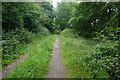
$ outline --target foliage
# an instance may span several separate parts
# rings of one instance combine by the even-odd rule
[[[73,8],[72,4],[73,5],[75,4],[71,2],[65,3],[67,2],[61,2],[60,4],[59,2],[56,10],[56,18],[55,16],[56,24],[59,25],[60,25],[60,29],[62,30],[68,27],[69,27],[68,24],[68,22],[70,18],[71,12]]]
[[[91,55],[92,53],[91,54],[88,52],[96,50],[95,49],[95,45],[98,43],[93,40],[87,39],[83,37],[80,37],[74,33],[74,30],[70,29],[66,29],[64,30],[60,33],[61,48],[62,54],[62,56],[63,62],[67,70],[67,77],[70,78],[94,78],[94,75],[92,69],[93,71],[93,68],[90,63],[86,62],[85,59],[86,57]],[[101,71],[99,70],[100,71],[96,74],[99,75],[95,78],[108,78],[109,75],[108,75],[106,71],[102,70]],[[79,37],[74,37],[77,36]],[[96,69],[95,67],[94,69]]]
[[[93,53],[93,55],[91,55],[91,59],[93,63],[94,64],[99,68],[101,68],[106,69],[106,70],[109,74],[111,78],[120,78],[120,60],[119,62],[120,56],[119,58],[120,54],[120,33],[119,35],[120,31],[120,28],[118,26],[118,17],[116,17],[116,14],[106,25],[104,29],[99,33],[98,32],[97,38],[94,39],[100,40],[102,45],[98,45],[97,44],[96,49]]]
[[[71,20],[70,18],[68,22],[68,23],[70,27],[76,30],[78,34],[84,37],[95,37],[94,39],[101,42],[102,43],[97,45],[100,45],[96,47],[95,51],[92,52],[90,52],[94,54],[88,57],[91,59],[87,59],[90,61],[88,61],[91,65],[95,65],[93,67],[93,71],[94,77],[98,77],[98,73],[101,69],[106,70],[109,75],[109,77],[115,78],[119,78],[120,73],[119,68],[120,64],[119,57],[116,57],[117,54],[118,55],[120,51],[120,29],[119,31],[120,23],[120,19],[119,14],[120,16],[119,10],[120,12],[120,7],[119,2],[107,2],[109,3],[104,2],[100,3],[101,2],[89,2],[91,3],[85,2],[81,2],[83,3],[77,3],[75,4],[75,8],[72,12]]]
[[[3,61],[2,65],[5,66],[9,64],[9,63],[15,59],[19,58],[22,55],[26,53],[25,49],[27,48],[29,44],[33,43],[34,39],[44,37],[42,36],[46,36],[50,34],[50,32],[46,27],[48,26],[45,26],[51,24],[48,22],[47,24],[46,20],[51,20],[52,23],[52,18],[50,18],[52,14],[53,13],[49,14],[48,15],[49,11],[53,12],[52,11],[52,6],[48,9],[51,9],[47,12],[44,11],[47,11],[47,7],[49,7],[50,3],[48,2],[46,6],[46,7],[42,7],[42,5],[43,3],[24,2],[23,2],[3,2],[2,9],[2,13],[3,17],[2,22],[3,26],[2,35],[2,45],[3,57]]]
[[[109,74],[111,78],[120,78],[120,60],[119,62],[120,56],[119,58],[120,54],[119,56],[120,52],[120,30],[119,26],[120,28],[119,15],[120,14],[117,10],[117,13],[115,10],[118,9],[119,11],[120,7],[119,5],[118,7],[118,3],[110,3],[107,5],[107,9],[109,5],[109,9],[110,8],[114,6],[114,9],[112,8],[110,12],[111,12],[110,16],[111,15],[114,14],[111,18],[111,19],[107,21],[108,22],[104,25],[105,27],[97,34],[97,38],[96,39],[101,41],[101,43],[102,45],[97,46],[95,52],[93,52],[94,54],[92,56],[93,61],[94,59],[94,63],[98,64],[99,62],[99,69],[100,67],[105,69],[106,69],[106,70]],[[114,11],[112,14],[112,9]],[[105,6],[103,9],[106,8]],[[115,8],[116,7],[118,8]]]
[[[17,2],[13,3],[3,2],[2,11],[3,17],[2,21],[3,25],[3,29],[2,36],[3,40],[2,43],[3,43],[2,47],[3,55],[3,66],[9,64],[12,60],[17,58],[21,55],[25,53],[26,53],[26,47],[27,47],[31,44],[37,39],[50,34],[50,30],[53,33],[60,33],[61,37],[62,48],[64,61],[65,61],[65,65],[69,65],[69,67],[67,67],[70,71],[70,76],[83,78],[83,77],[88,78],[88,77],[93,78],[120,78],[120,60],[119,62],[120,56],[120,22],[120,2],[82,2],[78,3],[64,2],[58,3],[57,9],[53,10],[53,5],[49,2],[40,2],[42,3],[29,2],[25,3],[25,2],[21,3]],[[30,71],[31,71],[30,74],[25,74],[26,77],[36,77],[34,76],[38,74],[33,75],[31,74],[32,70],[34,71],[33,67],[34,67],[32,63],[31,63],[26,61],[26,63],[20,65],[25,66],[27,63],[29,68],[29,63],[30,63],[30,66],[33,66]],[[95,40],[101,42],[95,46],[95,41],[91,40],[88,39],[90,38],[94,38]],[[49,43],[47,42],[43,47],[49,51],[52,49],[48,46],[44,46]],[[33,55],[38,56],[40,57],[36,58],[37,62],[41,56],[38,55],[40,53],[35,51],[33,52],[38,53]],[[41,70],[41,72],[40,76],[45,73],[43,68],[43,74]],[[34,62],[31,57],[31,59],[27,59],[29,60],[34,63]],[[48,59],[44,61],[47,64]],[[28,68],[26,72],[26,73],[29,72]],[[18,70],[15,70],[15,72],[19,72]],[[39,64],[35,67],[38,68]],[[22,70],[22,67],[19,68]],[[22,74],[22,71],[19,73]],[[17,74],[15,74],[18,78]],[[59,32],[62,31],[61,33]],[[43,51],[44,53],[44,48]],[[28,67],[24,68],[25,69]]]
[[[42,14],[46,16],[46,19],[45,17],[41,19],[44,19],[43,26],[44,26],[50,30],[52,33],[53,31],[53,25],[52,24],[55,16],[55,12],[53,8],[53,5],[49,2],[41,2],[36,4],[40,5],[39,6],[43,8],[43,13],[45,14]]]
[[[100,32],[105,26],[107,24],[112,24],[107,22],[110,22],[113,17],[118,14],[119,10],[118,12],[119,8],[119,2],[117,3],[109,3],[101,2],[103,3],[99,2],[93,2],[87,3],[89,2],[84,2],[82,3],[77,3],[75,4],[75,8],[72,12],[72,13],[71,19],[69,19],[69,26],[77,30],[77,31],[79,35],[83,35],[85,37],[92,37],[96,35],[96,32]],[[108,27],[110,27],[109,25]]]
[[[96,78],[98,76],[97,73],[99,70],[106,70],[109,75],[110,75],[109,78],[119,78],[120,76],[119,77],[120,72],[119,71],[120,67],[119,63],[120,64],[119,60],[120,52],[118,48],[114,47],[114,43],[109,42],[111,43],[107,44],[103,44],[99,45],[101,44],[96,45],[96,50],[92,52],[94,53],[89,57],[91,61],[89,61],[89,64],[92,64],[93,68],[94,77]]]
[[[15,7],[19,6],[19,3],[9,3],[5,2],[7,3],[2,3],[2,24],[3,28],[2,29],[6,32],[10,31],[11,29],[15,29],[17,26],[18,28],[23,27],[23,18],[21,17],[23,17],[21,13],[20,13],[18,8]],[[15,16],[16,16],[16,17],[15,18]]]
[[[57,36],[55,35],[49,35],[51,36],[47,37],[46,36],[41,38],[40,40],[40,38],[35,40],[33,44],[30,45],[33,47],[29,48],[29,51],[33,52],[31,53],[26,56],[27,58],[15,68],[14,69],[11,73],[10,71],[10,75],[9,73],[5,78],[46,78],[46,75],[48,71],[48,63],[51,56],[50,54],[51,54],[53,47],[53,43],[54,43]]]
[[[33,41],[37,38],[41,38],[41,37],[49,35],[50,33],[46,28],[42,28],[43,32],[42,30],[40,33],[35,34],[31,32],[24,28],[20,29],[20,30],[16,28],[16,30],[12,30],[9,32],[3,34],[2,47],[3,55],[2,53],[3,59],[2,57],[3,61],[3,64],[2,62],[3,66],[7,65],[14,59],[16,59],[27,52],[25,50],[29,45],[29,44],[33,43]]]
[[[12,30],[16,28],[20,28],[22,27],[26,28],[30,31],[37,32],[39,32],[42,26],[47,27],[49,29],[51,23],[49,22],[52,22],[53,19],[52,8],[51,4],[49,2],[39,3],[34,3],[26,2],[28,3],[22,2],[23,3],[15,2],[16,3],[9,2],[11,3],[4,2],[2,8],[3,12],[2,10],[3,14],[3,30],[7,31],[6,32],[12,29]],[[46,6],[43,5],[47,4],[46,5]]]
[[[93,3],[94,2],[86,3],[88,2],[84,2],[82,3],[76,3],[75,8],[72,12],[72,16],[68,23],[69,23],[70,27],[75,28],[77,31],[79,35],[83,35],[85,37],[92,37],[93,36],[95,31],[98,31],[99,27],[98,29],[98,26],[96,26],[97,21],[96,20],[98,19],[100,11],[101,8],[102,10],[102,7],[106,4],[104,3],[95,2]]]

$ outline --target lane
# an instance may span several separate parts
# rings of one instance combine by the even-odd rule
[[[59,47],[60,49],[60,41],[59,34],[56,40],[56,41],[53,46],[54,46],[54,47],[51,60],[49,64],[50,70],[49,68],[48,78],[65,78],[65,69],[62,63],[61,53]]]

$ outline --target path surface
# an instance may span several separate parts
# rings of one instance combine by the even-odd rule
[[[62,63],[61,55],[59,47],[60,47],[60,43],[59,34],[58,36],[55,43],[54,42],[54,47],[51,60],[49,65],[50,67],[48,75],[48,78],[65,78],[65,69]]]
[[[28,53],[24,55],[12,63],[7,66],[6,68],[2,69],[2,73],[1,71],[0,74],[3,74],[0,76],[0,80],[2,77],[3,79],[5,75],[6,75],[15,68],[15,66],[26,59],[26,56],[30,53]]]

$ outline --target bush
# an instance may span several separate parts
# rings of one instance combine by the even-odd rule
[[[18,41],[27,43],[31,43],[34,38],[35,37],[33,33],[28,31],[27,29],[23,28],[20,30],[17,29],[18,32],[17,33],[18,37],[17,38]]]
[[[91,60],[87,61],[91,63],[91,65],[95,65],[93,66],[95,69],[94,68],[93,71],[95,75],[97,75],[96,70],[94,70],[97,68],[98,72],[100,69],[105,69],[108,74],[109,74],[110,78],[120,78],[120,59],[119,61],[120,57],[119,58],[120,54],[120,33],[119,22],[120,24],[119,19],[119,15],[117,11],[112,17],[111,15],[111,19],[107,21],[107,24],[106,22],[104,26],[103,24],[104,28],[99,32],[95,32],[97,33],[96,36],[98,36],[94,39],[101,41],[101,44],[98,44],[96,47],[95,51],[91,53],[94,53],[88,58]]]
[[[51,33],[50,32],[48,29],[44,28],[50,25],[52,26],[49,22],[53,22],[52,21],[52,14],[47,14],[47,11],[52,12],[52,7],[51,5],[48,1],[48,3],[45,7],[41,5],[46,4],[46,3],[21,3],[17,2],[15,3],[11,3],[5,2],[2,7],[3,21],[2,19],[3,26],[2,39],[3,39],[2,43],[3,59],[3,65],[7,65],[12,59],[14,59],[18,58],[18,56],[23,54],[21,49],[26,48],[26,45],[31,44],[34,39],[39,38],[42,36],[45,36]],[[48,22],[46,21],[50,21]],[[43,27],[44,25],[45,27]]]
[[[2,43],[2,54],[3,52],[2,57],[3,61],[2,62],[3,65],[7,65],[9,63],[10,59],[14,59],[16,57],[17,47],[18,43],[19,45],[19,41],[17,41],[15,36],[14,35],[11,39],[9,36],[7,40],[3,40]],[[7,60],[7,61],[6,62],[6,60]]]
[[[110,78],[120,78],[120,60],[119,62],[120,57],[118,56],[120,56],[120,52],[119,48],[116,47],[114,43],[115,42],[111,42],[111,41],[107,43],[104,43],[96,45],[96,48],[94,52],[92,52],[92,55],[86,58],[88,59],[87,62],[89,62],[93,68],[93,73],[96,77],[97,73],[96,71],[102,70],[106,70],[106,71],[109,75]]]
[[[3,56],[2,54],[3,64],[2,62],[3,66],[8,64],[12,59],[16,59],[20,54],[21,56],[22,51],[21,53],[18,53],[18,50],[21,46],[20,47],[21,43],[23,48],[24,47],[25,49],[25,44],[28,44],[32,42],[35,37],[33,33],[32,35],[32,32],[30,32],[27,30],[23,28],[19,30],[19,29],[12,30],[6,33],[3,32],[3,36],[1,37],[3,37],[2,44],[2,48]]]

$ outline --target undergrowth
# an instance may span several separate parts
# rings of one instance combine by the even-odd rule
[[[67,77],[72,78],[94,78],[93,68],[90,63],[89,63],[85,60],[86,58],[91,56],[91,53],[89,53],[95,50],[95,45],[99,42],[95,42],[94,40],[87,39],[83,37],[77,37],[77,34],[74,33],[74,30],[70,29],[66,29],[60,33],[61,45],[61,49],[63,58],[63,62],[66,67],[68,73]],[[97,72],[97,78],[107,78],[108,76],[108,75],[105,70],[99,70],[99,72]]]
[[[24,54],[28,52],[28,49],[31,44],[38,39],[43,38],[41,37],[46,36],[50,34],[50,33],[47,29],[43,28],[42,29],[44,30],[39,32],[41,33],[36,33],[36,34],[32,32],[31,32],[24,28],[20,29],[15,28],[17,29],[13,30],[12,30],[6,33],[5,34],[3,30],[3,33],[2,38],[3,36],[2,45],[2,66],[4,67],[8,65],[12,62],[20,57]]]
[[[31,45],[32,49],[31,51],[32,53],[26,56],[28,57],[24,60],[26,61],[24,61],[18,65],[16,67],[13,71],[8,74],[5,78],[45,78],[48,71],[48,64],[50,57],[51,52],[52,54],[53,44],[54,43],[57,36],[56,35],[53,35],[49,36],[49,38],[44,37],[44,38],[36,40],[34,43],[36,45]]]

